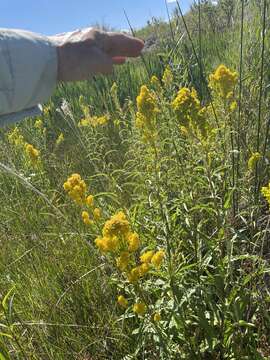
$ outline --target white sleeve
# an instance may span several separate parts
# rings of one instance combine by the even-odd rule
[[[0,29],[0,126],[22,119],[23,117],[30,116],[37,114],[40,110],[39,104],[48,100],[52,93],[57,81],[57,51],[53,41],[46,37],[29,32],[20,30]]]

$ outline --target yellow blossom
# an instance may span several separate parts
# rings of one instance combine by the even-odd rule
[[[193,87],[191,91],[190,89],[184,87],[179,90],[177,95],[175,99],[174,99],[172,103],[172,107],[176,114],[182,126],[189,126],[191,121],[195,122],[196,124],[198,117],[199,111],[201,110],[200,103],[199,99],[198,99],[196,90]]]
[[[161,91],[162,87],[161,89],[161,85],[160,81],[157,76],[153,75],[151,78],[150,82],[154,89],[158,91]]]
[[[138,281],[141,275],[140,267],[136,267],[132,269],[128,275],[128,280],[130,283],[134,283]]]
[[[174,78],[173,75],[173,74],[169,66],[167,66],[164,72],[162,79],[162,81],[165,87],[169,88],[173,83]]]
[[[149,272],[150,267],[148,263],[144,263],[138,266],[140,277],[142,277],[147,274],[148,270]]]
[[[262,155],[258,152],[254,152],[256,153],[252,153],[252,154],[248,161],[248,169],[251,171],[255,168],[256,164],[262,157]]]
[[[30,144],[25,144],[25,149],[26,153],[30,158],[33,162],[37,161],[39,157],[40,152],[32,145]]]
[[[95,220],[99,220],[101,217],[101,209],[99,208],[95,208],[93,211],[93,215]]]
[[[91,220],[88,212],[87,211],[83,211],[82,214],[82,218],[85,225],[91,225],[93,224],[93,220]]]
[[[144,315],[146,311],[146,307],[145,303],[139,302],[140,303],[135,303],[133,307],[133,312],[137,314],[138,315]]]
[[[128,266],[130,260],[129,253],[127,252],[121,252],[120,257],[117,258],[116,261],[117,266],[122,272],[126,270]]]
[[[268,186],[264,187],[262,187],[261,192],[262,194],[266,199],[270,207],[270,184],[269,182]]]
[[[233,72],[228,68],[225,65],[221,64],[215,71],[214,73],[209,76],[209,85],[221,98],[226,99],[230,99],[233,95],[234,89],[236,84],[238,80],[238,76],[237,72]]]
[[[117,301],[120,306],[124,308],[127,308],[128,306],[128,302],[126,298],[122,295],[120,295],[119,297],[118,295]]]
[[[131,252],[136,252],[138,249],[140,245],[140,242],[139,237],[137,233],[132,233],[128,234],[128,243],[129,245],[128,250]]]
[[[161,316],[160,313],[155,313],[153,319],[155,322],[159,322],[161,320]]]
[[[79,174],[72,174],[64,184],[63,186],[65,190],[66,191],[67,191],[69,196],[78,204],[81,205],[85,203],[86,191],[86,185],[84,181]]]
[[[165,256],[165,254],[164,250],[160,250],[156,252],[153,256],[151,260],[151,262],[155,267],[159,268]]]
[[[19,148],[23,147],[25,144],[24,138],[22,134],[20,132],[18,128],[19,127],[15,127],[13,131],[12,132],[8,134],[8,141],[12,144]]]
[[[110,220],[106,221],[103,228],[103,235],[106,236],[112,236],[116,235],[117,236],[122,235],[126,235],[129,231],[129,223],[127,219],[126,220],[126,215],[121,211],[111,217]]]
[[[94,196],[92,195],[88,195],[86,199],[86,204],[90,207],[92,207],[94,204]]]
[[[116,251],[119,245],[119,240],[116,236],[110,237],[106,237],[106,236],[102,238],[98,237],[95,241],[96,246],[98,247],[100,251],[105,252],[112,252]]]
[[[143,263],[148,263],[146,264],[150,263],[154,254],[154,251],[151,250],[146,252],[140,256],[140,261]]]

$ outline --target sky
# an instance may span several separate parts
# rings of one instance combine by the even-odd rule
[[[124,15],[124,8],[130,20],[131,24],[134,28],[142,27],[153,16],[167,19],[165,2],[166,0],[0,0],[0,27],[5,28],[9,28],[24,29],[48,35],[50,35],[85,27],[90,26],[96,23],[105,24],[117,29],[128,29],[128,25]],[[178,0],[184,12],[188,9],[193,0]],[[172,11],[176,3],[172,0],[167,0],[168,4],[169,10]]]

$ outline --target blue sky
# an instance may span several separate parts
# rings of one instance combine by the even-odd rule
[[[153,16],[166,18],[166,13],[165,0],[0,0],[0,27],[15,28],[25,29],[49,35],[72,30],[83,27],[89,26],[97,22],[108,24],[119,29],[127,29],[128,27],[123,12],[124,7],[130,19],[132,26],[136,28],[143,26],[149,18]],[[184,11],[187,10],[192,0],[178,0]],[[172,0],[167,0],[170,11],[174,8],[175,4]]]

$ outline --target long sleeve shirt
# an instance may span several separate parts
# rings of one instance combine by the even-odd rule
[[[56,46],[62,44],[67,41],[78,41],[90,28],[83,29],[48,37],[39,35],[31,32],[20,30],[0,28],[0,127],[20,120],[26,117],[34,116],[40,114],[42,109],[40,104],[46,102],[52,94],[57,82],[57,51]]]

